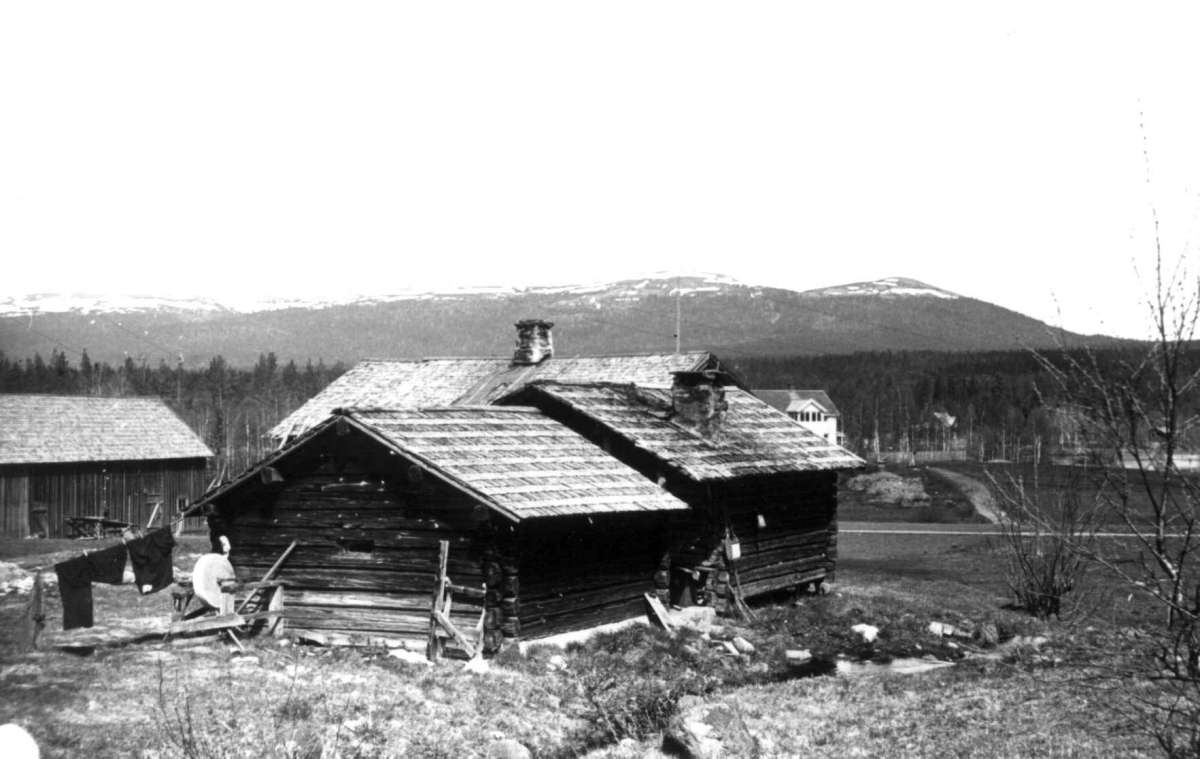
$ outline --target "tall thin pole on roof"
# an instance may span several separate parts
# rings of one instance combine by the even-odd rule
[[[676,277],[676,314],[675,337],[675,354],[681,354],[681,291],[678,277]]]

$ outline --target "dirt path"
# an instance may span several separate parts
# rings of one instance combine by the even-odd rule
[[[993,495],[987,485],[973,478],[963,474],[935,467],[928,467],[927,471],[934,475],[943,479],[959,489],[972,505],[976,513],[993,524],[1000,524],[1003,520],[1003,514],[997,506]]]

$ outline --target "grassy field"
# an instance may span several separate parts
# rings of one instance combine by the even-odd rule
[[[506,650],[480,675],[451,660],[432,667],[401,661],[381,651],[328,649],[257,640],[240,656],[214,637],[189,645],[143,643],[86,655],[23,649],[20,633],[26,597],[13,593],[0,600],[0,722],[18,721],[38,739],[46,756],[479,757],[500,737],[518,740],[539,757],[656,757],[663,729],[680,698],[690,694],[729,702],[741,713],[766,756],[1132,756],[1152,754],[1152,744],[1114,710],[1111,694],[1095,687],[1101,670],[1131,644],[1129,626],[1143,611],[1112,592],[1076,620],[1041,622],[1006,607],[1010,599],[998,568],[1004,563],[1000,545],[989,537],[842,535],[835,592],[757,606],[755,622],[721,619],[709,638],[745,637],[756,651],[735,658],[696,631],[682,631],[674,637],[640,626],[560,651],[534,646],[524,655]],[[882,674],[793,678],[783,652],[807,648],[819,657],[843,656],[884,662],[894,657],[928,657],[958,662],[952,667],[915,675]],[[167,614],[170,595],[139,596],[130,586],[96,586],[96,619]],[[929,633],[931,620],[975,631],[974,637],[951,639]],[[207,540],[186,539],[176,562],[188,570]],[[859,621],[880,627],[880,638],[869,646],[849,629]],[[26,550],[55,556],[80,546],[25,542]],[[980,632],[990,628],[1009,644],[994,649]],[[56,625],[57,597],[51,593],[49,613]],[[10,562],[20,548],[0,543]]]

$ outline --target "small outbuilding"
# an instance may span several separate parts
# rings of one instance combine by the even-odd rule
[[[116,522],[145,524],[156,506],[171,513],[192,503],[205,489],[207,460],[213,455],[200,438],[159,398],[119,398],[13,394],[0,394],[0,535],[21,538],[36,533],[48,537],[69,536],[68,522],[75,517],[105,517]]]

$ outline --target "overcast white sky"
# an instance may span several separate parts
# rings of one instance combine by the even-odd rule
[[[746,282],[801,289],[900,275],[997,303],[1075,330],[1139,336],[1153,244],[1150,208],[1158,207],[1166,252],[1194,258],[1200,207],[1200,10],[1180,5],[1045,4],[572,2],[166,3],[2,3],[0,16],[0,294],[83,291],[233,297],[337,295],[486,284],[532,285],[595,281],[658,270],[722,272]],[[1142,136],[1150,151],[1148,183]]]

